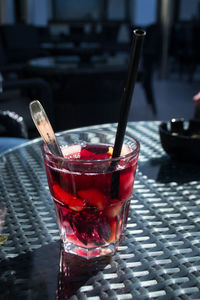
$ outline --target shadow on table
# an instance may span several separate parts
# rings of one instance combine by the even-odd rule
[[[2,260],[0,259],[1,268],[0,269],[0,300],[22,299],[27,300],[53,299],[62,300],[69,299],[72,295],[76,295],[80,287],[90,282],[90,286],[94,284],[94,280],[89,280],[99,272],[103,270],[110,261],[111,257],[97,258],[89,261],[74,255],[65,254],[61,248],[60,242],[54,242],[36,250],[25,253],[13,258]]]
[[[86,260],[80,257],[73,255],[64,253],[61,249],[60,258],[60,270],[58,278],[57,300],[61,300],[68,299],[73,295],[75,295],[79,288],[88,282],[88,285],[93,285],[94,281],[89,282],[89,279],[93,276],[97,275],[97,273],[103,270],[107,264],[109,264],[111,260],[111,256],[105,256],[105,257]],[[85,286],[85,291],[87,292],[87,286]]]
[[[23,300],[30,299],[55,299],[56,290],[57,286],[57,278],[59,270],[59,243],[53,243],[43,246],[37,250],[31,251],[25,253],[12,258],[1,260],[0,258],[0,266],[1,264],[0,273],[0,298],[1,300],[5,299],[9,300],[14,299],[18,300],[25,299]],[[1,252],[1,246],[0,249]]]
[[[155,180],[158,182],[166,183],[175,182],[181,184],[197,180],[199,180],[200,176],[200,168],[198,164],[180,162],[172,159],[166,155],[159,158],[153,158],[146,162],[142,162],[139,164],[139,168],[142,173],[150,178]]]

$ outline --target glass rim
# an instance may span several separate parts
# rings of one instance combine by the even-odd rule
[[[136,146],[135,145],[135,149],[132,150],[129,146],[130,152],[124,155],[114,158],[98,159],[90,160],[71,158],[67,158],[55,155],[49,149],[46,143],[43,142],[42,145],[42,149],[44,154],[46,154],[56,160],[71,163],[75,163],[90,164],[107,162],[118,161],[122,159],[127,159],[131,157],[137,157],[139,154],[140,149],[140,145],[139,141],[135,138],[131,136],[126,134],[125,137],[125,138],[127,137],[134,141]],[[82,132],[80,131],[74,131],[74,133],[78,132]],[[123,143],[123,145],[125,144],[126,146],[126,143]],[[71,133],[70,131],[69,133]],[[67,135],[67,132],[66,133]]]

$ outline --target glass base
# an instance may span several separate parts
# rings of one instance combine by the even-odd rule
[[[110,255],[110,256],[114,254],[115,254],[118,245],[114,244],[110,244],[105,246],[93,248],[86,248],[80,247],[71,243],[67,242],[62,242],[63,246],[63,250],[67,253],[77,255],[86,259],[92,259],[98,257]]]

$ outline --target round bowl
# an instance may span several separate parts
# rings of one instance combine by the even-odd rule
[[[192,120],[186,121],[182,119],[173,119],[167,122],[163,122],[159,125],[159,129],[160,139],[163,149],[174,159],[183,161],[188,162],[196,162],[200,163],[200,121],[196,120]]]

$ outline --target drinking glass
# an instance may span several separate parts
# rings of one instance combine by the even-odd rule
[[[67,131],[57,136],[64,157],[59,157],[51,153],[45,143],[42,146],[42,150],[49,188],[54,202],[63,247],[65,252],[75,254],[84,257],[88,259],[100,256],[114,254],[119,244],[123,241],[125,234],[130,201],[132,194],[140,147],[139,142],[131,136],[125,136],[121,154],[120,157],[112,158],[112,154],[115,137],[113,133],[99,128],[88,130],[84,129],[80,130]]]

